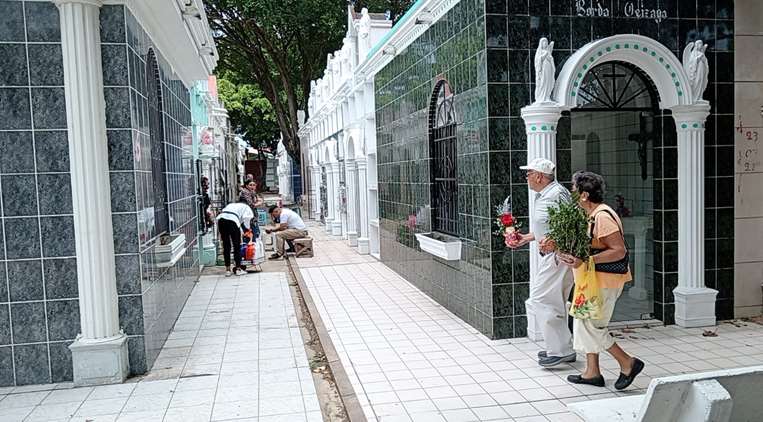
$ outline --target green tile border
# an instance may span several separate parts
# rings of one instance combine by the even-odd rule
[[[666,58],[659,52],[651,48],[634,43],[625,42],[621,45],[619,41],[598,49],[595,53],[593,52],[588,56],[588,60],[584,60],[582,65],[578,66],[576,75],[568,96],[575,98],[579,87],[588,70],[596,66],[598,60],[615,50],[626,49],[631,49],[642,53],[658,62],[669,74],[676,88],[677,96],[682,97],[685,90],[681,85],[678,75],[672,68],[670,64],[666,62]]]

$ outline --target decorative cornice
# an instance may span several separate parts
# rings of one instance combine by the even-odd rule
[[[705,99],[696,104],[684,106],[676,106],[671,108],[672,116],[675,121],[677,131],[695,131],[700,130],[704,131],[705,126],[705,122],[710,113],[710,105]]]
[[[559,104],[553,103],[540,103],[521,108],[521,116],[525,124],[526,132],[529,133],[555,132],[557,124],[562,112],[562,108]]]
[[[397,53],[402,51],[420,36],[450,10],[460,0],[418,0],[381,40],[370,50],[366,59],[360,64],[356,73],[356,78],[362,80],[372,80],[375,74],[395,57]],[[383,52],[391,47],[396,53],[391,55]],[[426,22],[418,20],[421,16],[426,16]]]
[[[205,80],[213,71],[217,62],[217,55],[213,40],[209,32],[209,27],[203,9],[203,4],[198,0],[191,0],[199,11],[200,18],[192,17],[193,21],[186,19],[176,0],[149,1],[141,0],[121,0],[123,4],[129,8],[133,15],[168,61],[173,70],[180,78],[186,86],[191,87],[196,80]],[[207,47],[199,45],[205,40],[196,40],[206,34]],[[209,48],[214,55],[209,55]],[[200,32],[203,34],[194,36]]]
[[[310,121],[314,119],[320,120],[327,111],[327,104],[333,101],[341,102],[346,96],[355,91],[363,92],[365,83],[373,83],[374,75],[394,58],[398,53],[402,51],[420,36],[450,10],[460,0],[418,0],[383,38],[371,49],[366,57],[359,63],[351,77],[344,80],[341,86],[332,93],[310,117]],[[417,22],[419,17],[425,14],[427,23]],[[393,50],[395,54],[384,54],[385,50],[389,51]],[[300,134],[305,133],[300,129]]]

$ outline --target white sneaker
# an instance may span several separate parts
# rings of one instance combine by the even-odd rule
[[[231,271],[227,271],[226,270],[225,277],[230,277],[233,273]]]

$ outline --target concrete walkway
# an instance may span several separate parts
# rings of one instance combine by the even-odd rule
[[[607,383],[605,388],[571,385],[566,380],[567,375],[580,372],[584,365],[581,355],[577,363],[553,370],[538,368],[536,353],[542,347],[525,338],[509,340],[491,341],[417,289],[383,264],[360,256],[342,240],[315,234],[319,229],[310,227],[315,240],[316,258],[296,260],[301,272],[368,419],[383,421],[559,421],[579,421],[566,408],[567,403],[643,392],[653,377],[676,374],[763,364],[763,326],[752,323],[736,324],[722,323],[717,329],[717,337],[702,337],[702,329],[682,329],[675,326],[615,331],[624,349],[645,361],[648,366],[627,391],[618,393],[612,385],[618,374],[616,362],[607,355],[602,355],[602,365]],[[338,258],[343,256],[347,257],[345,266]]]
[[[8,388],[0,390],[0,422],[24,421],[139,421],[143,422],[176,421],[182,422],[235,420],[265,422],[322,421],[320,408],[295,314],[285,272],[266,272],[230,278],[218,275],[204,275],[196,286],[151,372],[141,380],[131,380],[124,384],[74,389],[68,384]]]

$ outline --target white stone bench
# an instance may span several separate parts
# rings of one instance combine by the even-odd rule
[[[681,375],[654,379],[650,384],[646,394],[574,403],[569,404],[568,408],[587,422],[749,422],[763,420],[763,366],[750,367]]]

